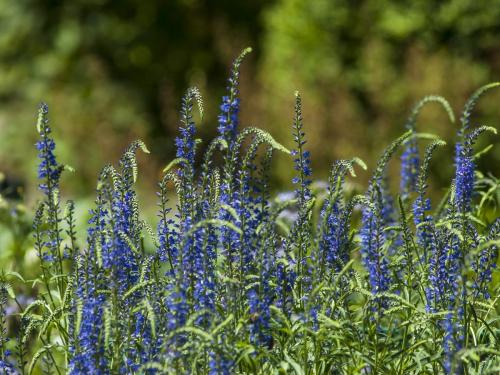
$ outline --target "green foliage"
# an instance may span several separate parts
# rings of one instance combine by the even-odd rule
[[[69,189],[86,196],[102,163],[120,158],[121,145],[140,137],[150,146],[154,157],[140,167],[150,176],[174,157],[174,148],[169,140],[174,134],[177,122],[175,111],[176,99],[195,81],[207,95],[207,121],[215,121],[217,109],[215,98],[223,91],[220,83],[233,55],[241,45],[255,45],[254,52],[249,60],[250,70],[257,73],[258,79],[244,80],[242,89],[249,94],[242,111],[242,118],[284,139],[285,127],[282,122],[294,91],[298,87],[308,98],[307,116],[316,128],[309,141],[317,151],[315,168],[325,180],[330,160],[356,154],[368,161],[375,159],[379,139],[386,142],[398,136],[394,129],[406,119],[405,109],[427,94],[440,94],[457,103],[482,82],[496,80],[500,74],[496,40],[500,29],[499,0],[461,0],[404,2],[384,0],[353,1],[323,0],[308,1],[286,0],[239,2],[224,0],[206,2],[198,0],[144,1],[79,0],[58,2],[1,0],[0,6],[0,96],[4,104],[0,110],[0,155],[3,171],[23,180],[29,193],[33,191],[33,159],[26,158],[22,149],[35,138],[27,125],[33,118],[24,108],[31,108],[43,97],[54,105],[53,117],[60,125],[56,131],[60,139],[60,154],[80,172],[66,182]],[[432,106],[421,113],[421,131],[434,130],[448,140],[454,133],[442,114]],[[495,93],[481,103],[481,122],[493,115],[497,98]],[[292,177],[285,167],[285,159],[279,159],[284,166],[273,172],[273,179],[282,183]],[[481,161],[483,169],[500,161],[500,151],[494,149]],[[434,167],[431,173],[441,188],[451,170],[440,173]],[[200,130],[205,139],[214,133],[214,127],[204,126]],[[89,155],[84,160],[71,155]]]
[[[138,178],[137,151],[149,152],[142,140],[130,143],[116,167],[107,164],[98,177],[96,199],[85,242],[77,232],[74,202],[62,203],[59,190],[60,173],[67,169],[55,159],[46,106],[40,106],[38,123],[41,190],[44,194],[33,216],[34,247],[40,261],[38,273],[30,279],[17,272],[21,264],[13,263],[0,276],[0,367],[6,372],[15,367],[21,374],[102,372],[119,373],[203,373],[354,374],[369,372],[384,374],[494,374],[498,369],[499,293],[498,274],[491,268],[498,262],[500,189],[498,179],[473,169],[483,151],[473,154],[473,144],[483,132],[497,133],[495,127],[468,127],[471,112],[485,89],[477,90],[465,106],[456,159],[456,178],[433,211],[426,201],[429,172],[437,148],[447,145],[434,136],[415,132],[417,111],[429,100],[443,104],[451,119],[455,118],[444,98],[425,97],[411,113],[406,132],[387,146],[378,160],[365,196],[351,196],[345,179],[356,177],[355,168],[367,169],[361,158],[335,161],[326,187],[317,187],[311,181],[310,154],[307,150],[301,97],[296,93],[293,132],[296,148],[290,152],[265,131],[250,126],[236,133],[233,139],[216,138],[207,149],[200,169],[194,163],[199,142],[194,139],[196,129],[191,112],[194,99],[202,109],[200,91],[190,89],[183,101],[181,135],[176,141],[179,157],[167,165],[159,185],[159,221],[157,234],[143,218],[135,188]],[[403,199],[397,196],[397,210],[385,186],[387,165],[407,141],[429,141],[418,174],[416,189]],[[275,151],[294,157],[296,191],[289,198],[272,200],[268,184],[272,157]],[[14,205],[2,198],[0,208],[15,237],[24,238]],[[175,214],[168,203],[172,187],[178,196]],[[351,219],[361,207],[362,222]],[[215,158],[215,151],[223,153],[221,166]],[[373,277],[383,265],[386,260],[383,276]],[[26,293],[36,295],[36,300],[26,300]],[[377,255],[378,265],[370,260]]]
[[[386,142],[396,137],[407,116],[406,110],[421,97],[431,94],[438,94],[456,101],[466,96],[483,82],[497,79],[500,74],[496,41],[500,31],[500,1],[451,0],[443,1],[411,1],[371,0],[363,1],[319,0],[315,1],[281,0],[265,11],[266,31],[259,73],[266,97],[262,99],[265,123],[270,129],[286,115],[286,109],[290,104],[290,94],[298,87],[308,99],[308,108],[305,114],[315,126],[309,138],[318,160],[316,169],[324,169],[330,160],[354,154],[368,161],[375,160],[381,138]],[[422,110],[420,130],[425,132],[431,130],[447,140],[454,136],[456,128],[448,125],[446,119],[435,105]],[[472,122],[484,122],[495,113],[495,105],[500,94],[496,91],[480,105],[479,119]],[[434,182],[443,187],[451,171],[451,166],[431,170]],[[500,161],[500,150],[496,150],[484,157],[481,166],[489,169]],[[451,157],[452,150],[444,150]]]

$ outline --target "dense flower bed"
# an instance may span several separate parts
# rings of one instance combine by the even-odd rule
[[[32,285],[39,290],[38,299],[26,306],[19,302],[19,312],[14,318],[7,314],[8,299],[17,301],[10,283],[27,281],[13,271],[5,270],[0,288],[1,324],[12,318],[18,322],[17,338],[9,342],[5,327],[0,333],[0,369],[7,374],[49,373],[96,374],[168,373],[219,374],[246,373],[345,374],[499,373],[499,343],[498,286],[491,283],[498,256],[500,236],[499,181],[475,170],[476,157],[473,147],[478,136],[495,128],[471,126],[471,112],[481,95],[498,84],[483,86],[466,103],[460,120],[455,161],[456,173],[440,203],[433,206],[428,197],[428,174],[433,155],[445,142],[416,130],[418,112],[427,102],[441,105],[453,123],[456,119],[446,99],[429,95],[415,106],[406,125],[407,131],[383,151],[364,195],[352,195],[345,181],[366,165],[356,158],[334,162],[327,186],[314,185],[301,112],[301,96],[297,93],[292,129],[296,148],[288,150],[267,133],[257,128],[239,128],[239,68],[248,49],[234,61],[227,94],[222,98],[217,136],[199,159],[194,110],[196,105],[203,121],[203,103],[198,89],[189,89],[182,101],[176,159],[165,168],[158,190],[158,222],[155,229],[142,219],[134,186],[138,173],[135,152],[149,152],[141,140],[130,144],[117,166],[106,165],[100,173],[85,242],[75,232],[74,203],[60,201],[60,174],[67,168],[56,159],[46,105],[41,105],[37,125],[41,200],[33,221],[35,245],[40,261],[40,276]],[[272,198],[269,178],[272,156],[275,152],[290,154],[295,168],[294,191]],[[387,164],[402,148],[400,190],[396,196],[388,188]],[[168,199],[176,192],[175,209]],[[425,145],[423,158],[418,150]]]

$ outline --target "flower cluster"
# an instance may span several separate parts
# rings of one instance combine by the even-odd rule
[[[220,135],[230,143],[232,143],[237,135],[239,122],[238,117],[240,104],[240,100],[238,96],[239,92],[238,86],[239,82],[240,66],[246,55],[252,51],[251,48],[247,48],[242,52],[234,62],[232,67],[231,74],[228,81],[229,84],[228,89],[228,95],[223,96],[220,108],[221,112],[218,118],[218,131]]]
[[[48,122],[48,106],[44,103],[42,103],[39,108],[39,115],[37,124],[37,128],[41,139],[35,144],[38,151],[38,156],[40,160],[38,167],[38,178],[44,181],[39,186],[41,190],[48,195],[59,188],[59,181],[62,169],[60,165],[58,164],[54,153],[55,147],[55,143],[51,136],[51,129]]]
[[[410,192],[415,192],[416,188],[419,168],[420,164],[420,160],[418,150],[418,144],[415,138],[413,138],[408,141],[406,145],[403,153],[401,157],[401,178],[400,187],[403,198],[407,198]]]
[[[296,93],[292,132],[295,146],[291,152],[265,131],[250,127],[239,129],[239,70],[247,49],[234,62],[227,94],[222,99],[217,138],[206,147],[205,154],[199,158],[200,141],[196,139],[198,118],[203,122],[203,104],[199,90],[190,88],[181,102],[179,134],[175,141],[177,158],[166,166],[158,188],[158,222],[152,227],[141,215],[135,184],[138,178],[137,151],[149,152],[141,140],[131,143],[116,166],[106,165],[98,177],[95,203],[89,214],[85,245],[79,245],[74,218],[74,204],[70,201],[63,211],[58,183],[64,168],[57,162],[45,104],[39,109],[39,175],[43,197],[34,216],[34,246],[40,258],[40,275],[33,281],[38,298],[10,320],[20,327],[17,340],[10,340],[5,307],[14,292],[0,282],[0,371],[6,374],[40,372],[82,374],[189,374],[299,373],[465,373],[498,369],[493,331],[498,316],[490,305],[499,292],[492,283],[498,252],[500,221],[490,219],[498,196],[498,180],[476,173],[473,145],[480,134],[493,128],[470,126],[470,113],[484,87],[466,105],[456,147],[455,174],[448,193],[436,208],[428,196],[428,178],[433,152],[445,143],[436,139],[427,146],[423,159],[419,154],[420,134],[415,131],[416,116],[425,102],[440,102],[454,121],[449,105],[441,97],[429,97],[417,104],[406,126],[407,132],[390,144],[379,159],[365,193],[352,183],[357,166],[367,169],[359,158],[335,161],[326,183],[312,183],[311,154],[306,148],[301,97]],[[278,152],[291,157],[294,191],[275,195],[270,185],[273,156]],[[400,190],[394,195],[388,165],[403,146]],[[11,271],[9,277],[24,280],[22,276]],[[192,113],[196,103],[201,116]]]

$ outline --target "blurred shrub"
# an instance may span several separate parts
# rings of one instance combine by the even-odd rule
[[[61,157],[78,170],[77,177],[66,183],[69,188],[82,194],[93,190],[97,172],[105,162],[115,161],[132,139],[143,138],[157,159],[147,158],[147,165],[141,165],[148,181],[154,181],[160,165],[173,157],[172,139],[178,120],[179,98],[188,86],[195,84],[201,89],[209,111],[205,117],[208,125],[216,122],[219,99],[224,89],[224,73],[232,58],[243,46],[252,45],[255,51],[243,67],[242,78],[242,124],[263,126],[282,142],[292,142],[286,131],[292,120],[287,112],[292,105],[294,91],[298,88],[304,95],[305,126],[311,136],[316,170],[323,177],[334,158],[359,155],[369,162],[379,155],[381,146],[400,133],[409,107],[426,94],[444,95],[455,108],[460,108],[473,89],[500,77],[500,51],[497,47],[500,30],[500,0],[404,1],[279,0],[250,2],[187,0],[128,0],[18,1],[0,0],[0,132],[0,158],[3,170],[22,179],[33,177],[35,152],[26,148],[33,143],[34,110],[41,99],[56,108],[52,114]],[[428,106],[419,118],[418,131],[433,131],[447,140],[455,131],[440,108]],[[473,121],[486,123],[496,109],[500,93],[494,93],[481,103]],[[482,161],[481,169],[488,170],[500,160],[500,148]],[[288,181],[292,172],[283,162],[276,175],[280,181]],[[433,177],[439,187],[451,176],[451,170],[445,170]],[[210,140],[212,126],[201,126],[199,135]]]
[[[140,138],[148,140],[148,145],[161,160],[167,160],[174,155],[167,138],[171,137],[177,126],[178,99],[193,80],[203,89],[205,96],[215,101],[224,88],[222,77],[232,58],[242,45],[255,43],[261,30],[258,15],[265,2],[261,0],[249,2],[186,0],[163,1],[159,0],[130,0],[118,1],[104,0],[40,1],[24,0],[18,1],[0,0],[0,129],[3,135],[0,141],[0,159],[8,162],[2,169],[20,176],[32,176],[35,154],[32,150],[29,158],[26,148],[34,142],[32,129],[35,110],[39,101],[43,100],[58,109],[51,115],[57,129],[56,138],[63,140],[58,150],[62,158],[77,167],[79,178],[68,181],[72,189],[88,193],[94,186],[97,172],[104,163],[116,160],[130,140]],[[215,80],[218,88],[217,95],[206,95],[211,92]],[[146,172],[156,171],[155,164],[151,163]]]
[[[32,218],[21,201],[9,199],[5,198],[13,196],[12,192],[5,189],[3,189],[5,176],[0,171],[0,242],[1,246],[0,251],[0,263],[4,269],[16,269],[30,275],[35,263],[37,266],[36,253],[34,258],[29,256],[29,250],[31,246]],[[24,266],[28,263],[28,267]]]
[[[264,14],[267,30],[263,45],[260,79],[263,86],[262,105],[268,124],[282,123],[293,97],[294,90],[300,89],[306,98],[304,111],[313,151],[318,162],[315,169],[325,170],[335,158],[359,155],[369,162],[379,155],[382,143],[401,133],[408,109],[422,97],[429,94],[445,95],[456,109],[461,107],[465,99],[477,86],[500,77],[500,51],[497,46],[500,33],[500,0],[406,1],[370,0],[360,1],[324,0],[309,1],[295,0],[281,0]],[[448,140],[456,131],[440,108],[431,106],[423,111],[417,126],[419,131],[433,131]],[[495,93],[485,100],[473,118],[474,122],[488,120],[498,107],[499,93]],[[486,158],[483,167],[489,171],[500,159],[500,151],[497,147],[496,153]],[[447,170],[440,169],[437,179],[442,183],[451,176],[451,162]],[[451,160],[451,145],[448,151]]]

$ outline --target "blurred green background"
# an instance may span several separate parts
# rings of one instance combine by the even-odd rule
[[[5,175],[4,188],[22,186],[29,200],[35,188],[35,117],[38,101],[48,102],[60,161],[74,167],[77,171],[63,180],[67,195],[80,198],[92,194],[99,169],[107,162],[115,162],[130,141],[141,137],[153,153],[140,157],[141,190],[153,192],[162,168],[173,156],[180,98],[189,85],[198,85],[205,99],[206,115],[199,132],[206,142],[215,134],[220,97],[224,94],[227,74],[232,60],[246,45],[255,48],[242,67],[242,125],[253,125],[267,129],[282,143],[291,147],[290,127],[292,120],[294,90],[300,90],[303,96],[305,123],[316,178],[326,179],[331,162],[337,158],[362,157],[371,168],[386,144],[403,131],[403,124],[413,104],[426,94],[438,94],[446,97],[458,113],[468,95],[483,84],[500,79],[500,0],[406,1],[369,0],[276,0],[272,1],[196,0],[71,0],[0,0],[0,169]],[[452,140],[456,130],[439,107],[430,104],[419,117],[418,130],[436,133],[448,141]],[[500,89],[481,100],[473,121],[498,127]],[[437,155],[438,161],[433,164],[435,189],[448,184],[452,175],[452,144]],[[284,189],[293,171],[288,160],[279,156],[275,170],[275,187]],[[500,146],[481,161],[483,171],[499,169]],[[369,177],[366,173],[360,176],[361,183]],[[397,173],[397,163],[392,163],[393,173]],[[488,143],[499,141],[489,136]]]

